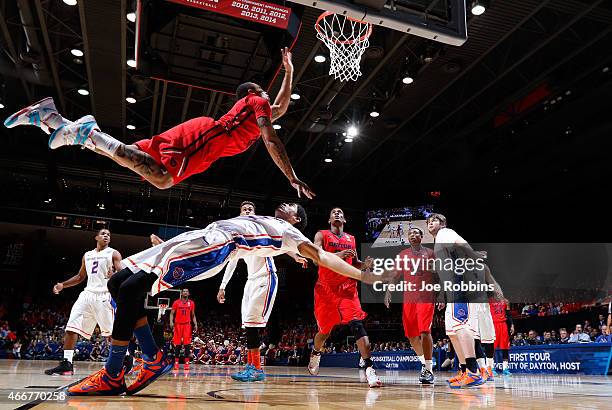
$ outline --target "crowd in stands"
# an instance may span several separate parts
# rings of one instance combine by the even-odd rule
[[[6,320],[6,307],[0,304],[0,350],[4,356],[36,360],[40,359],[53,360],[61,358],[65,324],[68,318],[70,306],[47,305],[43,302],[36,303],[24,302],[22,313],[12,322]],[[198,324],[199,331],[194,339],[193,348],[194,362],[217,365],[231,365],[244,363],[246,340],[238,320],[232,320],[226,316],[211,314],[206,316],[206,321]],[[308,359],[317,329],[314,319],[294,319],[280,321],[281,334],[278,345],[270,344],[267,332],[263,334],[262,354],[269,363],[304,364]],[[517,346],[573,343],[612,342],[612,336],[607,324],[607,315],[593,311],[593,321],[587,320],[570,327],[541,331],[532,329],[527,332],[518,332],[512,336],[512,345]],[[75,360],[104,361],[109,350],[108,339],[101,337],[97,328],[91,341],[80,339],[75,350]],[[512,305],[516,321],[523,317],[553,315],[560,315],[575,311],[576,307],[571,304],[538,304]],[[366,322],[367,328],[398,328],[402,326],[397,318],[383,311],[371,313]],[[381,341],[372,338],[372,351],[393,351],[409,349],[409,343],[404,339]],[[324,352],[331,353],[357,352],[357,347],[353,340],[344,337],[326,344]],[[437,350],[448,350],[448,339],[443,336],[436,339],[435,346]],[[168,344],[172,337],[172,330],[168,325],[167,313],[164,328],[164,337]],[[435,326],[439,326],[439,321],[434,321]]]

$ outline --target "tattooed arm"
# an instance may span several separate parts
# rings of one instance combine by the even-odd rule
[[[303,194],[310,199],[315,195],[313,191],[305,183],[298,179],[288,157],[284,144],[277,135],[272,126],[270,119],[266,117],[261,117],[256,120],[260,129],[265,146],[276,165],[283,173],[287,178],[292,186],[297,190],[299,198]]]

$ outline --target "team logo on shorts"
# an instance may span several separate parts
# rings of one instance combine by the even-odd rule
[[[175,159],[173,158],[170,159],[170,164],[172,167],[176,167],[177,165],[177,163]]]
[[[178,280],[182,278],[184,275],[184,271],[182,268],[178,267],[176,267],[173,271],[172,275],[174,279]]]

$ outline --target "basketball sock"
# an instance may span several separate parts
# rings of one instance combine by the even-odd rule
[[[185,363],[187,366],[190,362],[190,358],[189,357],[185,357]]]
[[[143,355],[143,359],[147,361],[152,361],[156,355],[159,350],[152,335],[151,330],[148,324],[146,324],[133,330],[136,337],[140,346]]]
[[[253,362],[252,364],[254,365],[256,369],[261,370],[261,364],[260,353],[259,348],[251,353]]]
[[[68,360],[71,364],[73,362],[74,350],[64,350],[64,359]]]
[[[476,360],[476,358],[472,357],[470,358],[466,358],[466,367],[470,372],[474,373],[478,373],[478,364]]]
[[[486,360],[483,358],[478,358],[477,361],[478,367],[481,369],[486,367]]]
[[[433,372],[432,365],[432,361],[430,358],[429,360],[425,360],[425,366],[428,371]]]
[[[492,358],[487,358],[486,361],[487,367],[492,369],[494,366],[494,359]]]
[[[117,150],[121,145],[122,143],[113,137],[100,131],[91,131],[90,137],[96,148],[111,156],[114,156]]]
[[[176,357],[175,355],[175,364],[178,364],[179,362],[179,357]]]
[[[422,365],[425,365],[425,359],[424,355],[419,355],[421,356],[417,356]]]
[[[252,364],[252,352],[249,350],[247,350],[247,364]]]
[[[122,346],[111,344],[110,352],[108,357],[106,361],[105,367],[107,371],[112,377],[116,377],[121,371],[123,367],[124,360],[128,346],[126,345]]]
[[[465,364],[460,364],[460,369],[462,373],[465,373],[467,368],[467,365]]]
[[[507,370],[508,368],[508,361],[504,360],[502,363],[502,370]]]
[[[365,359],[364,360],[365,368],[367,369],[369,367],[373,367],[373,363],[371,359],[372,358],[367,358]]]

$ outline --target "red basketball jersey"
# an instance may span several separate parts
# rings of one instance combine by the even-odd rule
[[[507,306],[504,302],[498,301],[491,301],[489,302],[490,306],[490,311],[494,322],[506,322],[506,314]]]
[[[258,139],[261,133],[257,121],[258,118],[263,117],[270,119],[272,114],[269,101],[257,95],[249,94],[247,96],[237,101],[227,114],[223,115],[217,122],[230,132],[231,138],[227,142],[224,148],[222,156],[232,156],[242,152],[249,148],[252,143]]]
[[[434,258],[434,253],[432,249],[425,247],[421,247],[420,251],[414,251],[410,248],[404,249],[399,255],[402,266],[408,268],[403,270],[404,276],[403,280],[409,283],[413,283],[417,286],[415,291],[408,291],[404,292],[404,303],[434,303],[433,293],[428,291],[420,291],[423,282],[431,284],[433,281],[433,273],[427,270],[429,260]],[[404,266],[404,257],[407,257],[407,266]],[[417,271],[412,272],[415,266]]]
[[[353,279],[343,276],[327,268],[320,266],[318,272],[318,281],[330,289],[335,290],[356,289],[357,282]],[[329,230],[322,230],[321,232],[323,236],[323,249],[328,252],[335,253],[343,250],[350,249],[356,250],[356,245],[355,238],[351,235],[347,233],[343,233],[338,236],[333,233]],[[351,256],[343,260],[352,265],[354,260]]]
[[[193,301],[188,299],[187,301],[184,301],[180,298],[173,302],[172,309],[175,315],[174,320],[174,324],[186,324],[191,322],[191,312],[195,310],[195,305]]]

